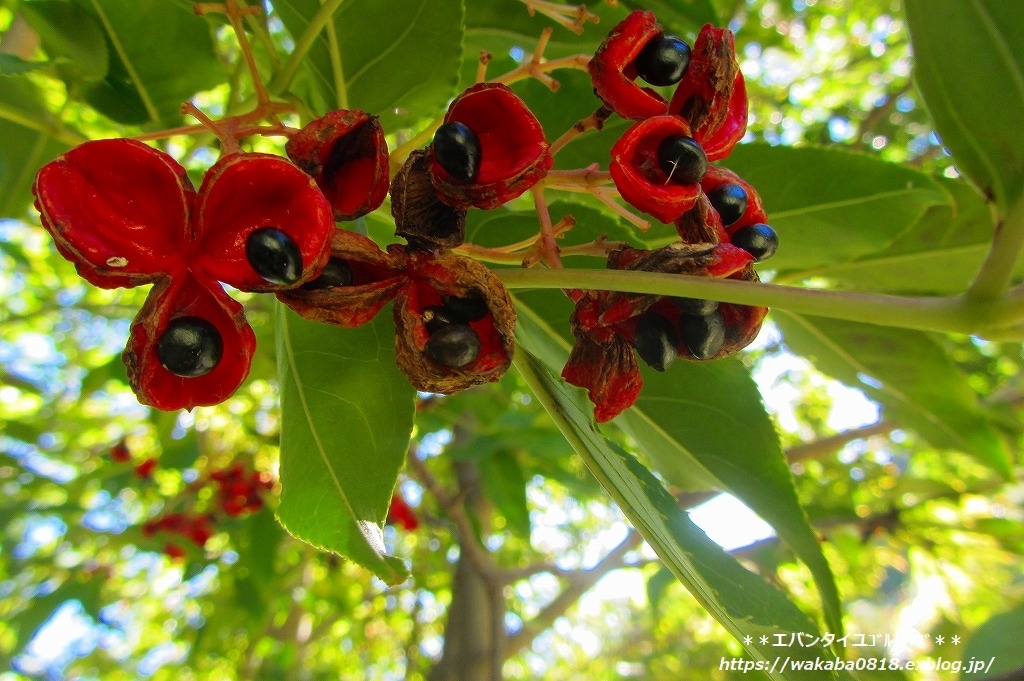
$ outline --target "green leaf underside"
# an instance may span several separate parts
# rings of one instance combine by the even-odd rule
[[[781,538],[811,570],[820,594],[828,626],[833,631],[841,631],[841,603],[833,575],[814,532],[797,499],[790,473],[776,434],[755,384],[739,360],[729,359],[706,363],[677,361],[664,374],[642,367],[644,386],[635,405],[614,421],[631,435],[658,472],[672,484],[682,488],[726,490],[733,493],[775,528]],[[552,304],[546,295],[516,292],[520,322],[516,335],[527,350],[541,358],[550,370],[558,374],[567,359],[570,345],[564,326],[553,320],[566,320],[565,305]]]
[[[514,364],[557,425],[592,472],[659,556],[698,601],[738,640],[750,635],[754,642],[744,647],[751,657],[775,668],[769,675],[774,679],[836,679],[839,675],[826,671],[790,671],[769,647],[757,645],[758,637],[782,631],[817,632],[816,627],[787,597],[756,575],[748,571],[697,528],[655,476],[634,458],[603,437],[594,426],[591,406],[585,391],[555,378],[539,360],[520,349]],[[789,648],[793,660],[814,660],[816,655],[828,655],[823,649]]]
[[[106,76],[109,66],[108,50],[102,27],[99,22],[84,9],[67,2],[52,0],[25,3],[20,9],[28,22],[39,35],[43,48],[52,59],[65,58],[61,68],[69,76],[91,81],[99,80]]]
[[[355,560],[389,584],[401,583],[407,575],[402,561],[384,554],[382,528],[396,480],[406,454],[412,430],[415,392],[394,363],[394,327],[388,309],[357,329],[344,329],[305,320],[278,304],[277,325],[277,352],[281,391],[282,430],[280,452],[281,500],[277,515],[283,526],[297,538]]]
[[[379,0],[375,2],[346,2],[333,16],[342,73],[336,73],[327,36],[323,32],[312,45],[305,62],[325,110],[338,108],[338,82],[345,88],[349,108],[358,108],[378,116],[386,131],[406,127],[442,111],[456,91],[462,56],[463,3],[452,0]],[[283,0],[273,3],[286,27],[295,39],[301,35],[322,4],[317,0]]]
[[[893,242],[888,248],[850,262],[827,266],[814,270],[787,273],[787,279],[797,279],[812,276],[825,277],[839,286],[862,290],[906,294],[956,294],[965,290],[979,269],[988,251],[993,232],[992,218],[988,205],[973,187],[963,180],[940,180],[941,185],[953,199],[952,206],[931,206],[919,222]],[[1024,280],[1024,259],[1020,259],[1014,271],[1015,281]]]
[[[1002,613],[996,614],[979,627],[967,641],[963,652],[964,670],[968,669],[969,660],[981,660],[985,665],[986,674],[982,675],[961,673],[959,679],[982,679],[989,675],[1002,674],[1024,666],[1024,650],[1020,643],[1020,632],[1024,631],[1024,605]],[[992,667],[986,667],[990,661]]]
[[[105,78],[95,83],[81,83],[87,102],[117,122],[132,124],[180,121],[180,105],[198,92],[209,89],[225,80],[225,73],[215,53],[208,23],[201,17],[165,0],[104,0],[101,4],[94,0],[74,0],[77,4],[91,14],[103,28],[108,42],[109,68]]]
[[[999,0],[907,0],[905,8],[915,61],[915,81],[943,143],[954,156],[958,169],[975,183],[985,195],[993,198],[1003,211],[1020,196],[1024,183],[1024,128],[1019,124],[1024,118],[1024,4]]]
[[[1008,479],[1011,475],[1010,454],[1003,439],[992,423],[964,375],[956,368],[940,346],[926,333],[802,315],[776,310],[773,318],[782,331],[786,345],[795,353],[807,358],[817,369],[849,386],[859,389],[884,406],[886,418],[913,429],[934,446],[959,450],[972,455]]]
[[[0,78],[0,139],[4,140],[0,148],[0,217],[24,218],[22,211],[31,201],[30,189],[36,173],[42,165],[68,149],[68,145],[55,139],[57,121],[44,105],[42,94],[34,84],[21,77]]]
[[[930,206],[949,204],[949,197],[936,182],[925,174],[871,157],[833,149],[795,148],[757,144],[739,145],[723,163],[756,188],[763,199],[769,222],[779,235],[779,249],[767,265],[779,271],[813,269],[846,262],[884,249],[919,221]]]

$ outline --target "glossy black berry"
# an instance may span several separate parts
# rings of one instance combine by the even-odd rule
[[[170,322],[157,342],[156,355],[165,369],[178,376],[192,378],[202,376],[213,370],[219,362],[223,353],[223,341],[219,332],[213,324],[206,320],[198,317],[187,316],[176,318]]]
[[[467,325],[455,323],[442,327],[432,334],[427,341],[424,348],[425,355],[433,362],[451,368],[459,368],[469,365],[477,359],[480,353],[482,346],[480,338],[476,332]]]
[[[700,360],[710,359],[716,355],[723,344],[725,337],[725,324],[721,312],[716,310],[710,314],[701,316],[683,314],[680,318],[680,336],[684,344],[694,358]]]
[[[457,181],[466,182],[473,182],[479,170],[481,151],[480,143],[476,134],[465,124],[458,122],[451,122],[441,126],[434,135],[433,146],[435,157],[443,169]]]
[[[640,358],[655,370],[663,372],[677,357],[678,334],[670,321],[666,318],[658,314],[648,313],[639,318],[636,330],[634,345]]]
[[[708,160],[702,147],[697,141],[689,137],[681,136],[668,136],[660,143],[657,152],[657,160],[663,172],[669,176],[670,181],[677,184],[691,184],[699,182],[707,172]]]
[[[351,285],[353,281],[353,274],[351,268],[345,261],[335,258],[331,258],[319,276],[312,280],[302,285],[301,288],[307,290],[317,290]]]
[[[670,298],[676,306],[685,313],[698,316],[708,315],[717,310],[719,303],[713,300],[680,297]]]
[[[730,236],[731,243],[747,251],[759,262],[773,256],[778,247],[778,237],[775,231],[767,224],[759,223],[739,229]]]
[[[283,285],[295,283],[302,276],[302,257],[298,246],[293,239],[279,229],[272,227],[263,227],[253,231],[246,240],[245,249],[247,259],[251,267],[269,283]]]
[[[747,193],[742,186],[732,183],[727,183],[714,188],[706,193],[711,204],[718,213],[724,226],[728,227],[738,221],[746,211],[748,203]]]
[[[648,83],[655,86],[667,86],[677,84],[683,77],[690,60],[690,47],[683,41],[673,36],[662,36],[649,42],[642,50],[636,60],[635,65],[638,76]]]
[[[443,298],[445,306],[449,311],[452,316],[463,322],[467,322],[478,321],[482,319],[489,313],[489,309],[484,298],[477,296],[462,297],[450,296],[446,296]]]
[[[454,323],[460,323],[464,324],[465,320],[460,319],[447,308],[443,306],[429,306],[424,309],[422,316],[423,322],[429,334],[433,334],[441,329]]]

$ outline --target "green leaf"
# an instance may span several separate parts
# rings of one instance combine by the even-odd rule
[[[657,478],[634,458],[599,433],[593,421],[591,406],[584,391],[555,378],[539,360],[520,349],[514,363],[545,409],[587,465],[637,529],[694,597],[740,642],[748,635],[753,641],[744,645],[748,655],[769,670],[777,662],[770,675],[774,679],[835,679],[839,675],[826,671],[791,671],[787,664],[779,665],[771,648],[758,645],[757,640],[762,634],[770,637],[777,632],[817,632],[816,627],[792,602],[757,575],[748,571],[697,528]],[[827,654],[822,649],[788,648],[792,660],[814,660],[816,655]]]
[[[0,139],[4,140],[0,148],[0,217],[14,217],[23,220],[32,200],[30,189],[36,173],[41,166],[69,148],[77,140],[77,135],[63,128],[45,106],[42,94],[35,85],[23,77],[0,78]]]
[[[374,2],[344,2],[332,17],[338,48],[334,56],[326,31],[317,37],[304,61],[326,108],[334,109],[346,102],[348,108],[358,108],[379,116],[385,129],[392,130],[409,126],[424,118],[441,112],[455,93],[462,56],[463,3],[450,0],[378,0]],[[273,4],[295,40],[302,35],[320,7],[320,0],[282,0]]]
[[[102,79],[108,73],[109,61],[107,45],[102,27],[97,20],[82,8],[64,0],[38,0],[20,4],[20,11],[27,21],[39,35],[43,48],[52,59],[65,58],[60,72],[71,81],[81,79],[91,81]]]
[[[917,171],[871,157],[834,149],[801,148],[748,144],[738,146],[724,163],[756,188],[763,200],[770,224],[778,232],[780,246],[768,265],[781,271],[820,268],[849,261],[884,249],[919,221],[930,206],[949,204],[949,198],[930,177]]]
[[[209,89],[225,81],[226,75],[216,55],[208,22],[199,16],[165,0],[74,0],[77,4],[92,15],[106,34],[110,63],[106,78],[84,89],[86,101],[99,111],[121,123],[134,124],[178,121],[181,104],[198,92]]]
[[[1020,607],[995,615],[982,624],[967,641],[963,653],[960,679],[976,679],[1001,674],[1024,666],[1024,651],[1020,644],[1020,634],[1024,629],[1024,607]]]
[[[773,314],[776,323],[783,332],[786,345],[795,353],[807,358],[820,371],[850,386],[861,390],[884,406],[886,418],[914,429],[934,446],[955,449],[971,454],[1007,478],[1011,477],[1010,453],[967,380],[938,344],[926,333],[795,314],[776,309]]]
[[[5,76],[16,76],[52,66],[52,62],[46,61],[27,61],[16,56],[4,53],[0,53],[0,75]]]
[[[664,374],[642,367],[644,386],[635,405],[617,419],[670,482],[684,481],[691,475],[685,468],[694,460],[717,481],[715,487],[731,492],[773,527],[786,544],[810,569],[818,587],[828,627],[833,632],[842,632],[842,605],[832,572],[815,533],[799,503],[789,468],[773,424],[767,413],[759,391],[747,368],[734,357],[712,362],[676,362]]]
[[[957,168],[977,185],[984,195],[993,199],[1004,213],[1024,190],[1024,128],[1019,124],[1024,117],[1024,4],[999,0],[906,0],[905,9],[915,62],[914,79],[943,143],[953,155]]]
[[[481,479],[488,497],[505,519],[510,530],[520,537],[530,538],[530,520],[526,494],[526,481],[523,471],[514,455],[507,450],[501,450],[479,460]]]
[[[719,489],[733,493],[774,527],[786,544],[809,567],[817,585],[828,625],[833,632],[842,631],[841,603],[833,575],[821,547],[797,499],[790,472],[773,425],[766,412],[761,396],[747,369],[734,358],[709,363],[676,362],[664,374],[643,368],[644,386],[635,405],[614,421],[634,439],[657,470],[672,484],[682,488]],[[520,321],[516,334],[528,350],[538,354],[552,371],[558,372],[568,358],[569,341],[555,321],[568,318],[563,306],[552,306],[550,299],[565,299],[561,296],[527,297],[518,292]]]
[[[826,277],[837,285],[860,290],[907,294],[955,294],[965,291],[985,259],[994,231],[990,209],[978,192],[965,181],[940,179],[941,186],[953,199],[952,206],[938,205],[928,208],[918,223],[899,237],[886,249],[849,262],[829,266],[805,273],[787,273],[788,278],[802,278],[805,274]],[[1024,278],[1024,260],[1015,269],[1017,279]]]
[[[722,22],[710,0],[623,0],[623,4],[630,9],[641,9],[654,11],[659,22],[676,35],[683,36],[685,31],[695,34],[698,29],[705,24],[722,25]]]
[[[407,575],[401,560],[384,555],[383,524],[399,470],[403,464],[412,431],[415,391],[396,367],[394,353],[394,328],[389,311],[378,314],[372,322],[352,330],[308,322],[279,304],[277,319],[277,351],[281,397],[280,479],[282,488],[278,519],[292,535],[315,546],[351,558],[390,584],[400,583]]]

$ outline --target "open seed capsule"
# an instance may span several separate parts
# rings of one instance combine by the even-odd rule
[[[669,86],[678,83],[683,77],[690,60],[690,47],[682,40],[673,36],[662,36],[647,43],[636,59],[635,66],[636,71],[640,78],[652,85],[659,86]]]
[[[456,121],[443,124],[434,135],[433,145],[435,156],[440,166],[455,179],[464,182],[471,182],[476,178],[480,165],[480,142],[476,134],[466,124]]]
[[[156,353],[162,365],[170,372],[180,377],[193,378],[205,375],[215,368],[223,355],[223,341],[219,332],[211,322],[198,317],[187,316],[175,319],[170,322],[157,342]]]
[[[659,165],[670,181],[681,185],[697,183],[703,178],[707,171],[708,160],[700,144],[692,138],[683,136],[668,136],[658,145],[657,158]]]
[[[475,361],[479,355],[482,347],[479,335],[468,325],[455,323],[443,326],[431,334],[424,347],[424,353],[431,361],[444,366],[457,369],[468,365]]]
[[[637,325],[634,346],[640,358],[655,370],[664,372],[678,356],[678,333],[669,320],[661,315],[653,313],[647,313],[640,318]]]
[[[246,240],[245,249],[247,259],[252,269],[270,283],[285,285],[295,283],[302,276],[302,256],[297,244],[285,233],[275,227],[264,227],[251,232]]]
[[[731,236],[731,243],[743,249],[755,257],[755,261],[762,261],[773,256],[778,247],[778,237],[775,231],[768,224],[758,223],[736,230]]]
[[[716,310],[710,314],[702,316],[688,315],[682,315],[680,319],[680,334],[682,341],[695,359],[704,360],[713,358],[721,348],[725,339],[726,329],[724,319],[720,311]]]
[[[741,219],[747,208],[748,200],[747,192],[739,184],[727,183],[718,186],[705,193],[710,202],[721,218],[723,226],[728,227]]]

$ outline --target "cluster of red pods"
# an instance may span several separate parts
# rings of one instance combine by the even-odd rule
[[[385,133],[376,117],[359,110],[335,110],[289,134],[285,157],[233,149],[207,170],[197,191],[184,168],[164,152],[130,139],[92,141],[69,151],[40,169],[33,188],[42,222],[60,251],[89,283],[106,288],[154,285],[133,324],[123,357],[130,383],[142,403],[166,410],[216,404],[230,396],[248,376],[256,336],[224,286],[247,292],[270,292],[303,317],[348,328],[365,323],[392,301],[398,364],[419,391],[449,393],[499,378],[512,362],[515,315],[511,297],[487,267],[452,250],[464,242],[466,210],[498,208],[544,179],[554,162],[542,126],[523,101],[507,85],[480,82],[454,99],[427,147],[413,152],[391,178]],[[677,228],[680,242],[652,252],[626,248],[610,253],[608,267],[755,280],[752,263],[770,256],[778,243],[755,191],[732,172],[710,164],[728,155],[745,132],[747,102],[730,31],[705,26],[693,46],[664,33],[651,12],[636,11],[612,30],[589,64],[595,90],[604,109],[637,121],[613,147],[608,169],[620,194],[631,206]],[[571,321],[577,342],[562,376],[589,390],[599,421],[610,419],[634,402],[641,383],[634,353],[660,371],[677,357],[705,361],[737,350],[752,341],[766,310],[707,301],[588,291],[567,291],[577,305]],[[406,240],[383,249],[364,235],[335,226],[379,209],[389,194],[397,235]],[[676,86],[670,101],[639,81],[655,87]]]

